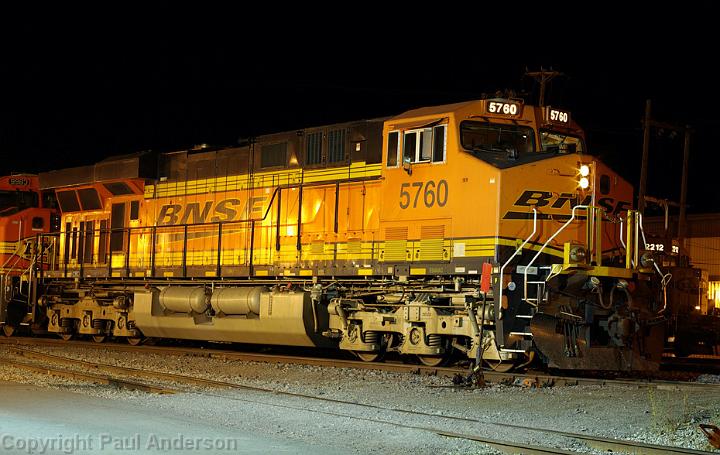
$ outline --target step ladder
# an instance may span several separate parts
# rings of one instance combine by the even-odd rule
[[[546,280],[534,280],[532,281],[526,281],[525,290],[530,285],[535,285],[535,297],[528,297],[527,292],[526,293],[522,300],[528,303],[533,307],[531,315],[516,315],[516,317],[523,318],[532,318],[532,314],[536,312],[537,307],[545,302],[545,290]],[[537,270],[547,270],[548,272],[553,268],[550,266],[540,266]],[[527,275],[524,276],[527,278]]]
[[[544,299],[545,289],[545,280],[539,280],[537,281],[528,281],[526,285],[534,285],[536,290],[535,297],[524,297],[523,300],[524,301],[531,304],[534,308],[533,309],[537,308],[541,304],[545,303],[545,297]],[[518,315],[515,317],[523,317],[523,315]],[[530,319],[532,316],[530,314]]]
[[[509,337],[519,337],[523,341],[531,341],[533,338],[533,334],[530,332],[524,331],[526,332],[519,332],[513,331],[509,333]],[[506,348],[504,345],[499,348],[499,352],[514,353],[526,353],[527,349]]]
[[[529,281],[527,285],[534,285],[536,290],[536,297],[527,297],[522,300],[530,304],[530,314],[516,314],[515,317],[517,318],[526,320],[526,331],[520,332],[510,332],[509,336],[516,336],[520,337],[524,340],[532,340],[533,336],[529,326],[533,316],[537,311],[538,306],[544,303],[545,299],[545,281]]]
[[[517,331],[509,333],[509,336],[517,336],[524,340],[533,340],[533,335],[529,328],[530,321],[537,311],[538,307],[546,301],[545,295],[546,285],[546,280],[534,280],[532,281],[527,281],[527,286],[534,286],[535,290],[535,297],[524,297],[522,300],[530,304],[530,314],[516,314],[515,317],[519,319],[523,319],[527,320],[526,326],[526,330],[521,332]],[[507,352],[524,352],[523,350],[505,349],[504,348],[500,351]],[[542,266],[537,269],[550,271],[553,268],[550,266]],[[539,276],[543,276],[542,272]]]

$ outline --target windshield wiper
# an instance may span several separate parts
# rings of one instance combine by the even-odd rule
[[[507,149],[505,148],[489,145],[482,145],[478,146],[474,146],[470,147],[470,150],[474,151],[478,151],[496,153],[503,153],[507,152]]]

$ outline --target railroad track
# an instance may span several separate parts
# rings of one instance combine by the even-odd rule
[[[709,452],[669,446],[663,446],[534,427],[441,414],[423,412],[356,402],[245,385],[193,376],[92,362],[40,352],[32,349],[15,346],[8,348],[8,353],[22,360],[2,358],[0,362],[39,373],[55,374],[96,383],[114,384],[120,387],[152,393],[189,393],[218,398],[249,402],[288,409],[366,421],[391,426],[428,432],[447,437],[464,439],[482,443],[504,452],[534,454],[575,454],[578,452],[552,447],[544,447],[509,441],[489,438],[483,435],[478,427],[497,427],[516,430],[523,434],[552,435],[568,441],[574,441],[598,450],[639,454],[704,454]],[[213,389],[224,389],[250,391],[265,395],[283,396],[315,402],[336,405],[339,411],[312,409],[305,405],[279,404],[253,399],[245,394],[241,397],[198,389],[197,386]],[[396,419],[389,420],[365,417],[352,412],[356,409],[368,409],[407,416],[431,417],[434,421],[454,428],[460,425],[464,427],[476,427],[476,431],[456,432],[435,426],[401,423]],[[129,381],[126,377],[141,378],[152,383]]]
[[[245,361],[362,369],[452,377],[469,374],[467,369],[456,367],[433,367],[395,362],[367,362],[363,361],[281,354],[239,352],[233,350],[191,347],[157,346],[134,346],[116,343],[98,343],[77,340],[70,343],[59,339],[30,337],[0,337],[0,344],[13,345],[22,345],[79,347],[107,351],[154,353],[163,355],[186,356],[196,356],[226,360]],[[652,379],[619,379],[596,377],[580,377],[553,375],[540,372],[510,372],[484,371],[484,379],[490,383],[519,384],[532,387],[592,385],[623,385],[641,388],[649,388],[720,392],[720,384],[709,384],[674,380]]]
[[[686,358],[664,357],[662,365],[665,368],[677,371],[699,371],[705,373],[716,374],[720,374],[720,356],[704,355],[694,355]]]
[[[137,346],[115,343],[104,343],[100,344],[88,341],[73,341],[69,343],[60,339],[28,337],[16,337],[6,338],[0,337],[0,344],[13,345],[61,346],[78,347],[100,350],[110,350],[122,352],[138,352],[180,356],[195,356],[227,360],[252,361],[267,363],[279,363],[333,367],[380,370],[392,372],[410,372],[451,377],[458,373],[466,373],[467,369],[450,367],[430,367],[422,365],[412,365],[394,362],[368,362],[335,358],[312,357],[296,355],[242,352],[230,350],[192,347],[155,346],[147,345]]]
[[[40,374],[62,377],[69,379],[85,381],[95,384],[101,384],[113,386],[121,389],[132,390],[137,390],[150,393],[158,393],[162,394],[175,393],[176,391],[168,388],[155,386],[106,375],[86,373],[44,365],[39,365],[6,358],[0,358],[0,365],[5,365],[30,371]]]

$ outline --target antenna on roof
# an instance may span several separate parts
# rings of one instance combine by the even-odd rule
[[[540,85],[539,106],[542,107],[545,105],[545,85],[549,82],[554,78],[558,76],[565,76],[561,72],[552,70],[552,68],[546,70],[541,67],[539,71],[533,71],[533,72],[526,70],[525,76],[534,78]]]

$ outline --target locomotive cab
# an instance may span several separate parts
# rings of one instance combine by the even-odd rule
[[[108,276],[120,276],[120,270],[127,270],[126,259],[130,250],[135,251],[139,248],[137,237],[131,239],[125,233],[127,229],[137,225],[143,182],[137,179],[122,180],[65,187],[56,190],[57,196],[62,213],[61,232],[52,239],[56,243],[61,266],[50,272],[50,276],[85,276],[89,277]],[[119,270],[107,273],[112,267]]]
[[[41,193],[38,184],[38,177],[34,175],[13,175],[0,179],[0,260],[0,321],[6,334],[10,334],[19,326],[32,320],[32,314],[28,314],[32,307],[32,288],[30,284],[34,270],[33,262],[37,247],[37,239],[39,235],[48,232],[57,225],[54,199],[51,193]]]
[[[591,355],[601,351],[611,356],[618,350],[635,350],[625,338],[636,333],[641,323],[624,315],[629,309],[621,309],[624,291],[613,292],[610,298],[618,309],[591,311],[598,303],[587,303],[587,314],[579,314],[556,298],[551,303],[547,296],[550,291],[562,293],[571,274],[576,282],[600,274],[607,283],[638,276],[623,269],[625,263],[621,224],[632,204],[632,187],[600,161],[585,154],[584,133],[564,110],[526,106],[519,100],[493,99],[409,111],[385,122],[386,166],[382,188],[386,196],[381,215],[381,261],[387,265],[387,273],[410,279],[427,275],[460,277],[467,282],[478,282],[485,263],[493,270],[493,284],[483,295],[483,301],[493,301],[488,317],[474,322],[484,325],[483,340],[478,342],[478,333],[466,332],[467,338],[437,329],[433,336],[450,339],[455,347],[472,338],[466,347],[470,357],[477,354],[477,344],[483,343],[485,360],[514,364],[534,352],[539,352],[546,364],[567,368],[629,369],[634,366],[605,360]],[[660,305],[653,299],[643,301],[644,319],[652,319]],[[583,322],[582,331],[574,318],[566,327],[555,317],[564,313]],[[577,353],[575,339],[585,339],[593,349]],[[573,264],[554,272],[555,264]],[[552,332],[539,341],[536,336]]]

